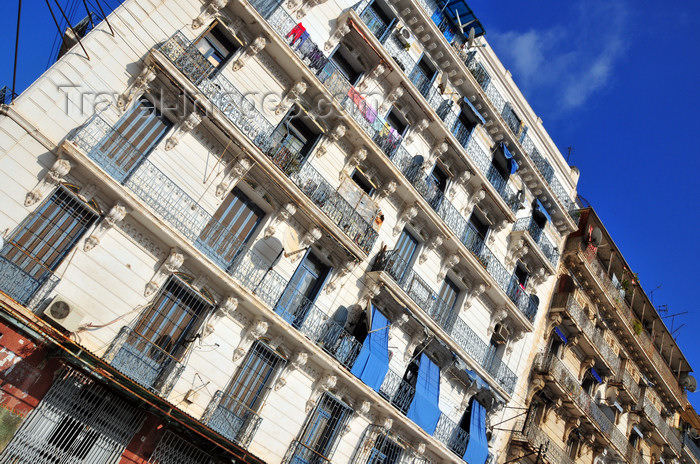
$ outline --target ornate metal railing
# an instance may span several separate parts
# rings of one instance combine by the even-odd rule
[[[404,414],[407,414],[408,411],[415,395],[415,388],[403,379],[400,375],[389,369],[379,390],[380,395],[384,396],[387,400]]]
[[[402,136],[392,128],[386,125],[381,119],[374,108],[361,97],[356,97],[349,95],[341,103],[343,107],[348,113],[387,156],[390,158],[402,142]],[[353,88],[351,94],[360,96]]]
[[[462,460],[469,440],[469,434],[456,423],[443,413],[441,413],[433,436],[435,438],[442,443]]]
[[[513,212],[517,211],[519,207],[518,196],[513,188],[508,182],[494,167],[490,158],[473,137],[468,137],[466,148],[468,155],[472,158],[479,169],[485,176],[508,206]]]
[[[573,294],[568,294],[560,293],[555,295],[552,305],[553,308],[565,308],[572,320],[583,334],[589,339],[591,344],[601,355],[601,356],[613,372],[618,372],[620,368],[620,359],[613,349],[605,339],[586,314],[582,307],[576,300]]]
[[[364,219],[349,202],[326,181],[320,173],[313,168],[310,164],[306,163],[297,174],[292,175],[292,180],[310,200],[314,203],[354,242],[366,253],[370,251],[377,238],[377,233],[369,222]]]
[[[683,442],[687,450],[692,454],[696,461],[696,462],[700,462],[700,448],[693,439],[692,440],[686,432],[683,436]]]
[[[25,252],[15,244],[11,242],[6,244],[0,253],[0,290],[19,303],[32,309],[41,298],[37,298],[40,294],[45,297],[59,283],[60,278],[42,263]],[[15,259],[7,259],[10,255]]]
[[[287,284],[287,280],[276,271],[272,269],[272,262],[266,259],[254,250],[250,249],[243,253],[239,254],[230,270],[231,275],[241,284],[264,301],[271,308],[275,306]]]
[[[370,31],[380,40],[386,31],[389,25],[370,7],[366,7],[359,15],[362,20],[367,26]]]
[[[115,338],[103,359],[121,372],[146,388],[167,397],[184,369],[184,365],[170,354],[135,331],[130,327],[124,326]]]
[[[619,371],[614,380],[614,382],[621,384],[626,390],[628,394],[632,397],[634,401],[639,401],[640,397],[642,393],[638,382],[636,382],[631,374],[624,368]]]
[[[582,262],[586,263],[600,285],[608,295],[609,299],[617,309],[628,331],[634,334],[634,338],[640,345],[663,380],[665,385],[674,395],[680,401],[684,400],[685,395],[676,378],[673,374],[669,366],[657,349],[647,333],[643,328],[639,334],[635,331],[634,327],[638,320],[635,314],[608,275],[607,271],[595,256],[591,260],[586,256],[585,248],[579,252],[579,258]]]
[[[237,399],[219,390],[213,396],[202,417],[202,422],[206,424],[211,428],[225,437],[245,448],[247,448],[258,429],[262,420],[258,414]]]
[[[538,451],[542,449],[542,457],[548,462],[552,464],[575,464],[575,462],[565,451],[560,445],[556,443],[543,431],[531,421],[526,422],[528,423],[518,422],[515,427],[514,438],[529,443],[531,448]],[[522,432],[517,431],[522,429]]]
[[[442,301],[438,296],[423,279],[416,275],[394,250],[379,253],[370,271],[385,271],[405,291],[407,295],[453,338],[456,343],[461,346],[470,357],[481,366],[509,393],[513,392],[517,378],[507,365],[494,355],[488,344],[481,339],[457,314],[454,308]]]
[[[513,227],[513,231],[527,231],[551,264],[552,266],[556,267],[559,259],[559,250],[551,242],[544,232],[544,229],[537,224],[532,217],[526,217],[517,220]]]
[[[652,422],[659,432],[666,440],[670,444],[677,456],[682,456],[682,447],[680,437],[678,432],[670,427],[666,421],[662,418],[660,413],[646,396],[642,395],[641,401],[637,404],[636,410],[644,413],[650,422]]]
[[[308,464],[312,463],[317,464],[331,464],[331,459],[319,453],[298,440],[295,440],[291,445],[288,451],[288,458],[284,462],[288,464]]]

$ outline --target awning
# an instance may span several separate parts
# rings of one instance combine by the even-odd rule
[[[434,433],[441,413],[439,409],[440,371],[439,367],[432,362],[423,352],[421,355],[417,380],[415,388],[415,395],[407,413],[407,417],[412,420],[431,436]]]
[[[557,335],[564,343],[568,343],[568,339],[567,338],[559,327],[555,327],[554,330]]]
[[[517,162],[515,160],[512,154],[508,149],[505,143],[501,141],[501,146],[505,158],[508,163],[508,166],[510,170],[510,174],[513,174],[518,170],[519,166]]]
[[[539,199],[535,199],[534,210],[538,212],[544,216],[547,220],[548,222],[552,222],[551,217],[544,206]]]
[[[470,423],[469,439],[465,453],[463,457],[464,461],[470,464],[485,464],[488,458],[489,453],[488,448],[488,441],[486,435],[486,427],[485,420],[486,410],[476,399],[472,404]]]
[[[599,383],[603,383],[603,381],[601,377],[594,368],[591,368],[590,371],[592,375],[596,380]]]
[[[476,118],[482,123],[480,124],[484,124],[486,123],[485,119],[469,100],[467,97],[463,97],[463,100],[475,118]]]
[[[464,369],[469,378],[474,382],[476,382],[476,385],[479,390],[490,390],[490,386],[476,373],[475,372],[468,369]]]
[[[478,37],[485,33],[484,29],[482,25],[466,2],[465,0],[453,0],[449,1],[439,0],[437,2],[439,8],[445,16],[446,16],[453,22],[455,26],[461,23],[463,27],[465,36],[468,35],[471,28],[475,28],[475,36]],[[457,19],[457,15],[459,16],[459,20]]]
[[[372,305],[371,320],[371,330],[368,332],[361,350],[352,368],[351,373],[360,379],[364,383],[378,392],[389,369],[388,336],[389,326],[389,322],[385,316]]]

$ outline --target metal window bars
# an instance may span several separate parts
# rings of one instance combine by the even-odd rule
[[[174,274],[164,285],[154,299],[134,322],[132,326],[123,327],[113,341],[104,358],[111,365],[144,387],[167,397],[184,369],[183,361],[191,344],[195,339],[203,320],[213,307],[212,303],[207,300]]]
[[[230,395],[225,394],[223,390],[218,390],[212,398],[203,415],[202,420],[208,426],[228,439],[236,443],[245,448],[247,448],[258,429],[262,419],[257,412],[249,408],[243,403]]]
[[[365,7],[359,15],[362,20],[367,26],[370,31],[379,39],[381,38],[388,28],[389,26],[376,12],[371,6]]]
[[[180,464],[184,463],[191,464],[213,464],[214,462],[211,456],[202,450],[195,446],[188,440],[175,434],[174,432],[167,430],[161,438],[148,461],[148,464]]]
[[[366,428],[358,445],[353,454],[350,464],[400,464],[404,455],[410,453],[406,446],[400,438],[394,435],[387,429],[378,425],[371,424]]]
[[[0,462],[29,462],[39,464],[52,464],[58,462],[76,462],[107,463],[116,462],[142,423],[144,416],[134,403],[116,395],[81,372],[66,367],[60,370],[51,387],[35,409],[31,411],[0,455]]]
[[[532,421],[518,422],[515,427],[514,438],[529,443],[532,450],[542,450],[542,457],[548,462],[552,464],[576,464],[561,446],[556,443],[541,429]]]

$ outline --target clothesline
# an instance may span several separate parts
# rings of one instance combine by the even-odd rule
[[[348,96],[353,102],[368,123],[370,123],[373,130],[378,132],[379,137],[388,137],[390,142],[390,143],[398,145],[401,140],[401,135],[381,116],[377,112],[355,88],[352,86],[348,92]]]

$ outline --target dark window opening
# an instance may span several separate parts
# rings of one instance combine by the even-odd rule
[[[355,169],[351,177],[351,178],[359,188],[369,195],[372,195],[375,189],[374,185],[364,173],[359,169]]]
[[[351,85],[355,85],[363,73],[363,68],[359,60],[352,55],[345,44],[341,43],[329,58],[345,76]]]
[[[470,217],[469,221],[469,225],[480,237],[483,241],[485,239],[489,231],[489,226],[487,222],[478,214],[475,211]]]
[[[582,383],[582,389],[590,396],[592,396],[594,390],[597,384],[597,382],[589,370],[584,376],[584,379]]]
[[[492,163],[494,167],[504,180],[506,180],[510,177],[511,171],[511,162],[505,156],[502,150],[498,149],[495,154],[493,158]]]
[[[272,147],[267,155],[272,158],[275,164],[288,174],[298,171],[304,159],[308,156],[319,139],[321,134],[319,129],[311,122],[309,117],[299,107],[294,106],[280,123],[275,131],[272,135]]]
[[[429,177],[429,181],[439,190],[444,193],[446,189],[449,177],[447,173],[436,163]]]
[[[522,264],[523,263],[518,263],[514,271],[514,274],[518,282],[522,288],[525,288],[529,275],[528,271],[525,268]]]
[[[402,136],[404,135],[408,127],[408,124],[398,110],[393,106],[387,115],[386,119],[390,126],[393,127],[396,132]]]
[[[208,32],[203,35],[195,44],[197,48],[207,60],[214,68],[219,68],[227,62],[240,46],[228,37],[221,25],[215,23]]]

